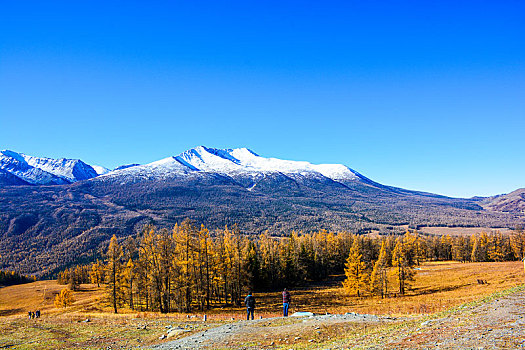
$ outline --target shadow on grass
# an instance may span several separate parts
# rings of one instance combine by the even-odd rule
[[[9,316],[21,313],[24,310],[21,308],[14,308],[12,309],[0,310],[0,317],[3,316]]]
[[[412,290],[415,294],[413,296],[421,295],[425,295],[432,294],[440,292],[446,292],[455,290],[463,288],[469,286],[467,285],[458,285],[454,286],[440,287],[433,288],[429,288],[425,287],[425,289],[421,288],[415,288]]]

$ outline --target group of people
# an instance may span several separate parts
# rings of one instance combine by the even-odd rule
[[[28,315],[29,319],[41,318],[40,317],[40,310],[35,310],[37,311],[32,312],[34,311],[28,311]]]
[[[247,308],[247,320],[249,320],[251,315],[251,317],[252,321],[254,318],[254,313],[256,302],[255,298],[252,293],[253,292],[249,292],[245,299],[245,304]],[[291,301],[291,295],[289,291],[285,288],[284,289],[282,293],[283,303],[283,317],[287,317],[288,315],[289,308]]]

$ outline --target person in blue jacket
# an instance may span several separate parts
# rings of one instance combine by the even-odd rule
[[[249,320],[251,314],[251,318],[253,321],[254,317],[254,313],[255,305],[256,303],[255,298],[252,294],[250,291],[245,299],[245,304],[247,308],[247,320]]]

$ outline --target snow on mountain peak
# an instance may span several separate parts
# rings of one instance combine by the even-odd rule
[[[99,177],[105,179],[130,175],[130,179],[153,178],[165,178],[175,176],[183,176],[195,172],[215,173],[228,176],[258,176],[276,172],[285,174],[322,176],[335,180],[353,180],[361,177],[355,171],[341,164],[314,164],[304,161],[294,161],[263,157],[246,148],[222,149],[199,146],[188,150],[176,156],[169,157],[144,165],[135,164],[128,166],[119,167],[111,171],[101,166],[91,166],[77,159],[34,157],[8,150],[0,150],[0,170],[6,171],[31,184],[62,184]]]
[[[175,158],[183,164],[190,166],[197,170],[213,172],[225,172],[238,171],[242,170],[239,160],[231,156],[227,151],[229,150],[209,148],[202,146],[197,147],[189,150],[182,153]]]
[[[25,160],[29,165],[65,179],[71,182],[92,178],[98,176],[97,172],[92,167],[78,159],[68,159],[64,158],[56,159],[41,157],[35,157],[22,154]]]
[[[228,174],[245,173],[273,172],[305,174],[310,173],[318,173],[334,180],[353,179],[357,178],[356,173],[346,166],[339,164],[321,164],[317,165],[304,161],[293,161],[262,157],[247,148],[223,149],[208,148],[204,146],[199,146],[182,153],[175,158],[183,163],[201,171],[215,172]]]
[[[10,150],[2,150],[0,152],[3,156],[12,158],[16,160],[21,162],[25,162],[25,161],[21,154],[18,153]]]
[[[0,151],[0,169],[7,171],[25,181],[32,184],[64,184],[96,177],[98,174],[91,166],[77,159],[67,159],[63,158],[57,159],[30,156],[25,154],[7,150]]]

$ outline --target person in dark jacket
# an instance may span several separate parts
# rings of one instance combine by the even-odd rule
[[[256,303],[255,298],[252,294],[250,291],[245,299],[245,304],[247,308],[247,320],[249,320],[251,313],[251,318],[253,321],[254,317],[254,313],[255,305]]]
[[[288,311],[291,300],[291,294],[287,290],[285,287],[282,293],[283,299],[283,317],[287,317],[288,315]]]

